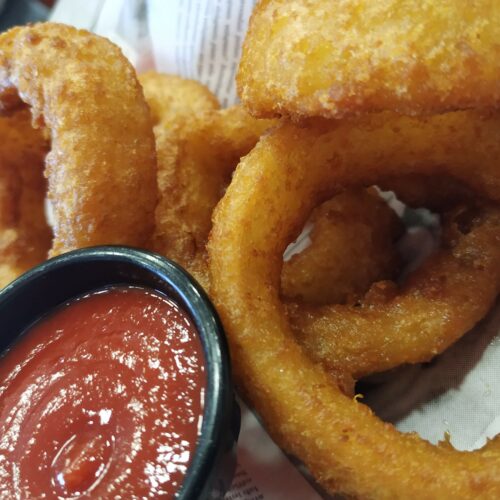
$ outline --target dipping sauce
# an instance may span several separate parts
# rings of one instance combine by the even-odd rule
[[[104,498],[159,497],[172,498],[179,489],[192,459],[201,428],[206,382],[204,354],[196,329],[184,311],[161,294],[145,288],[116,287],[95,292],[64,305],[32,326],[0,361],[0,490],[2,498],[76,498],[83,496]]]

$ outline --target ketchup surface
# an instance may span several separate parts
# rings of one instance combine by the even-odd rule
[[[31,327],[0,361],[0,490],[2,498],[73,498],[82,496],[95,498],[172,497],[179,489],[193,456],[202,421],[206,377],[203,350],[196,329],[184,312],[171,301],[154,291],[138,288],[117,287],[95,292],[64,305]]]

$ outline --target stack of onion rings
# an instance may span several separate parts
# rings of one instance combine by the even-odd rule
[[[151,72],[139,77],[154,118],[158,165],[158,180],[160,197],[156,212],[155,250],[181,264],[208,289],[209,285],[207,265],[206,245],[212,225],[211,214],[230,181],[234,169],[241,157],[250,151],[264,132],[277,123],[270,120],[255,120],[240,106],[218,111],[214,96],[201,84],[174,76]],[[394,243],[402,234],[402,225],[396,215],[375,192],[361,191],[344,193],[324,204],[310,219],[315,226],[311,234],[312,244],[284,265],[282,287],[283,296],[307,303],[342,302],[363,294],[375,280],[393,278],[397,272],[399,259]],[[363,261],[353,262],[352,254],[363,256]],[[171,100],[175,100],[175,106],[165,106]]]
[[[500,99],[497,62],[500,9],[486,0],[465,6],[465,0],[433,3],[386,1],[379,3],[345,1],[334,7],[325,0],[260,1],[250,24],[238,80],[243,101],[256,116],[288,115],[294,122],[255,119],[241,106],[221,110],[215,97],[202,84],[152,72],[140,77],[146,100],[133,70],[114,45],[89,33],[54,24],[17,28],[0,36],[0,134],[7,139],[0,147],[0,248],[2,252],[1,285],[49,254],[94,244],[113,243],[151,247],[185,266],[211,293],[227,329],[237,381],[279,444],[302,459],[326,489],[367,498],[500,496],[499,438],[474,453],[457,452],[447,444],[433,446],[414,435],[402,435],[352,397],[355,378],[389,368],[430,359],[461,336],[482,318],[500,292],[500,116],[494,111]],[[403,202],[437,209],[444,219],[441,249],[399,285],[392,281],[398,265],[393,244],[401,232],[400,221],[369,188],[374,185],[396,190]],[[283,264],[283,253],[309,219],[314,225],[309,248]],[[43,175],[45,155],[48,190],[54,209],[54,236],[42,214],[46,185]],[[369,111],[382,111],[378,114],[351,117]],[[422,10],[426,21],[414,22]],[[440,115],[428,114],[463,109]]]
[[[297,342],[280,298],[279,287],[282,252],[315,205],[347,187],[367,186],[402,173],[429,176],[438,171],[466,184],[479,197],[497,201],[499,196],[500,119],[496,115],[482,116],[474,112],[459,112],[446,115],[412,119],[387,113],[345,122],[310,121],[302,126],[284,124],[262,139],[252,152],[242,160],[224,197],[216,210],[209,248],[212,294],[227,330],[237,378],[244,392],[260,413],[273,436],[283,447],[303,460],[318,480],[329,489],[355,496],[384,498],[409,497],[496,497],[500,494],[498,438],[479,451],[468,453],[455,451],[447,445],[433,446],[414,435],[402,435],[391,425],[382,423],[364,405],[346,396],[322,365],[315,362]],[[497,270],[500,210],[486,204],[470,222],[470,247],[462,253],[460,243],[448,253],[448,264],[469,270],[468,278],[488,286],[480,297],[468,296],[469,281],[458,282],[457,297],[443,313],[462,315],[457,328],[467,329],[477,316],[482,303],[494,300],[499,287]],[[440,294],[446,290],[438,274],[432,287],[420,290],[422,294]],[[399,331],[390,320],[386,325],[386,336],[397,339]],[[369,344],[370,331],[358,331],[358,336]],[[417,285],[426,281],[415,280],[407,285],[418,293]],[[434,306],[438,316],[442,304],[438,301]],[[401,359],[391,359],[397,365]]]
[[[492,279],[496,254],[488,261],[474,290],[479,289],[484,281],[489,285],[473,304],[455,322],[429,325],[427,343],[420,341],[416,350],[407,347],[412,340],[416,345],[415,324],[409,330],[406,343],[393,336],[387,339],[400,349],[385,355],[386,344],[378,344],[379,337],[374,336],[370,344],[366,337],[356,335],[356,328],[363,319],[363,312],[369,311],[368,323],[385,311],[386,318],[380,329],[382,336],[386,324],[394,320],[387,314],[388,304],[379,304],[377,314],[372,303],[360,306],[328,306],[327,310],[353,311],[353,321],[340,321],[334,332],[330,331],[331,318],[323,317],[324,307],[318,311],[303,303],[342,303],[353,290],[363,294],[370,284],[381,277],[391,278],[395,255],[389,251],[397,234],[395,217],[380,200],[366,193],[367,208],[363,208],[363,192],[334,197],[325,207],[339,206],[338,219],[346,221],[346,228],[339,227],[327,209],[317,215],[316,230],[322,230],[323,240],[316,242],[289,263],[285,264],[282,279],[282,295],[295,300],[288,304],[289,315],[298,338],[304,343],[314,358],[323,361],[348,393],[353,390],[352,377],[392,367],[404,362],[416,362],[429,359],[466,331],[480,319],[497,293],[497,282]],[[184,81],[173,77],[149,74],[159,93],[158,84],[164,86],[163,95],[179,95],[175,108],[166,115],[158,112],[156,131],[159,166],[160,202],[156,214],[156,250],[182,264],[205,286],[209,287],[205,246],[211,227],[211,213],[229,181],[232,170],[240,157],[250,150],[259,137],[273,123],[251,119],[239,106],[222,112],[213,108],[213,100],[200,85],[185,80],[186,90],[178,92]],[[373,245],[365,248],[386,259],[383,265],[370,256],[368,263],[354,262],[365,281],[361,284],[357,283],[350,256],[355,253],[364,236],[362,230],[349,224],[357,210],[366,223],[366,234]],[[435,257],[413,278],[423,289],[425,280],[432,282],[439,267],[442,257]],[[184,124],[195,109],[200,111],[189,127]],[[337,345],[342,345],[337,357],[331,354]],[[147,97],[151,95],[147,81],[143,81]],[[332,258],[336,249],[339,258],[330,262],[324,256]],[[379,237],[378,247],[374,245],[374,229]],[[402,309],[397,301],[390,306],[396,310]],[[357,359],[360,353],[364,355],[365,366]],[[404,121],[397,121],[392,125],[397,129]],[[372,280],[368,271],[378,273]],[[374,127],[376,122],[365,125],[367,129]],[[338,342],[329,342],[330,337],[337,338]],[[334,366],[338,359],[343,360],[339,366]],[[464,297],[455,295],[451,298],[458,300]],[[338,254],[339,249],[350,255]],[[380,214],[387,218],[383,224]],[[383,126],[392,126],[384,121]],[[446,311],[443,304],[440,311]],[[373,289],[370,296],[373,302]]]

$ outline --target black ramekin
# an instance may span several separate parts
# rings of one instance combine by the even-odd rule
[[[206,363],[207,383],[203,424],[195,454],[177,498],[182,499],[221,499],[230,486],[236,463],[235,450],[240,424],[240,412],[234,397],[228,349],[220,320],[206,293],[189,274],[176,264],[153,253],[125,247],[106,246],[77,250],[49,260],[27,272],[0,292],[0,322],[2,330],[0,337],[0,353],[15,341],[29,326],[56,307],[76,297],[94,290],[112,285],[129,285],[151,288],[163,293],[179,305],[190,316],[198,331],[203,345]]]

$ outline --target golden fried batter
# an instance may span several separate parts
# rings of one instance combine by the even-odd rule
[[[500,497],[499,438],[489,442],[483,449],[473,452],[458,452],[445,445],[434,446],[413,434],[401,434],[392,425],[382,422],[363,404],[345,395],[321,364],[314,362],[296,340],[280,298],[280,261],[284,250],[316,205],[344,188],[375,184],[384,175],[418,173],[449,172],[469,180],[470,187],[497,200],[500,196],[500,117],[494,116],[484,119],[470,111],[421,120],[389,115],[375,115],[350,122],[310,122],[307,127],[284,124],[263,137],[249,155],[242,160],[224,197],[215,210],[213,227],[209,243],[211,294],[221,316],[230,345],[234,372],[238,382],[277,442],[304,462],[317,480],[329,490],[363,498],[496,498]],[[399,330],[390,322],[385,335],[398,338]],[[472,302],[457,302],[457,307],[475,312]],[[358,332],[360,337],[369,337],[370,330]],[[483,303],[485,296],[468,298]],[[494,285],[498,277],[492,274],[491,280]],[[473,252],[467,256],[473,261],[476,256]]]
[[[33,129],[31,125],[31,114],[25,109],[13,113],[9,116],[0,116],[0,287],[3,287],[28,269],[46,259],[51,244],[52,232],[46,221],[44,209],[44,202],[47,189],[46,180],[43,175],[45,157],[49,149],[48,141],[44,139],[42,131]]]
[[[490,0],[261,0],[253,12],[245,42],[237,80],[239,93],[244,105],[257,116],[289,115],[293,117],[320,116],[335,118],[362,113],[388,110],[411,115],[418,115],[470,108],[497,108],[500,103],[500,1]]]
[[[240,158],[251,150],[263,132],[276,123],[269,120],[255,120],[240,106],[216,111],[215,97],[202,84],[173,76],[150,72],[140,77],[146,97],[153,111],[158,159],[158,179],[160,198],[156,213],[155,250],[181,264],[208,289],[207,264],[205,247],[212,224],[211,213],[222,196]],[[390,279],[397,271],[397,256],[393,243],[402,230],[393,211],[377,196],[359,191],[339,196],[318,213],[311,247],[284,265],[284,295],[291,298],[303,298],[306,302],[319,303],[344,301],[347,296],[363,294],[375,279]],[[360,257],[356,262],[352,255]]]
[[[173,135],[168,128],[155,130],[159,162],[158,177],[160,200],[156,212],[156,227],[154,243],[155,250],[179,263],[195,276],[203,286],[208,287],[207,264],[205,247],[212,224],[211,219],[212,211],[222,196],[234,170],[241,157],[249,152],[258,140],[260,136],[270,125],[269,120],[257,120],[251,117],[240,106],[218,111],[197,118],[193,117],[187,129]]]
[[[139,80],[142,86],[146,100],[150,108],[155,130],[166,129],[171,132],[181,131],[186,134],[193,121],[202,115],[220,108],[220,105],[215,95],[211,93],[207,87],[196,81],[182,78],[178,76],[150,71],[139,76]]]
[[[0,110],[17,109],[24,101],[30,108],[35,126],[47,128],[51,139],[51,149],[46,159],[46,172],[49,182],[49,195],[54,213],[54,238],[51,255],[74,249],[99,244],[120,244],[144,246],[149,243],[153,228],[153,215],[157,197],[155,149],[150,114],[133,68],[118,48],[109,41],[87,32],[63,25],[46,23],[32,26],[16,28],[0,35]]]
[[[157,179],[159,190],[159,198],[155,213],[155,226],[153,250],[181,264],[197,278],[204,286],[208,285],[204,252],[204,241],[211,225],[210,215],[222,188],[220,177],[215,172],[215,179],[204,170],[204,156],[200,165],[196,151],[208,145],[204,141],[195,139],[198,130],[206,124],[205,120],[211,120],[212,113],[220,108],[217,98],[205,86],[200,83],[173,75],[151,71],[139,77],[147,102],[150,107],[154,122],[154,130],[158,162]],[[197,233],[201,246],[197,250],[196,245]],[[196,162],[190,161],[192,155],[196,156]],[[208,149],[206,157],[211,157]]]
[[[445,219],[443,240],[439,251],[427,259],[421,267],[411,273],[400,289],[392,282],[375,283],[366,296],[354,305],[329,305],[318,307],[290,304],[288,310],[291,325],[298,339],[305,347],[308,353],[334,372],[347,372],[358,378],[368,374],[393,368],[401,363],[415,363],[427,361],[443,351],[481,320],[491,308],[500,290],[500,213],[498,209],[484,208],[476,215],[468,215],[467,211],[452,212]],[[468,221],[462,228],[462,220]]]
[[[395,243],[403,233],[403,225],[395,213],[374,190],[353,190],[341,194],[324,203],[313,212],[310,221],[314,226],[310,235],[311,243],[309,247],[294,256],[284,264],[281,279],[282,294],[285,298],[318,305],[351,302],[364,294],[375,281],[396,278],[400,269],[400,260]]]

